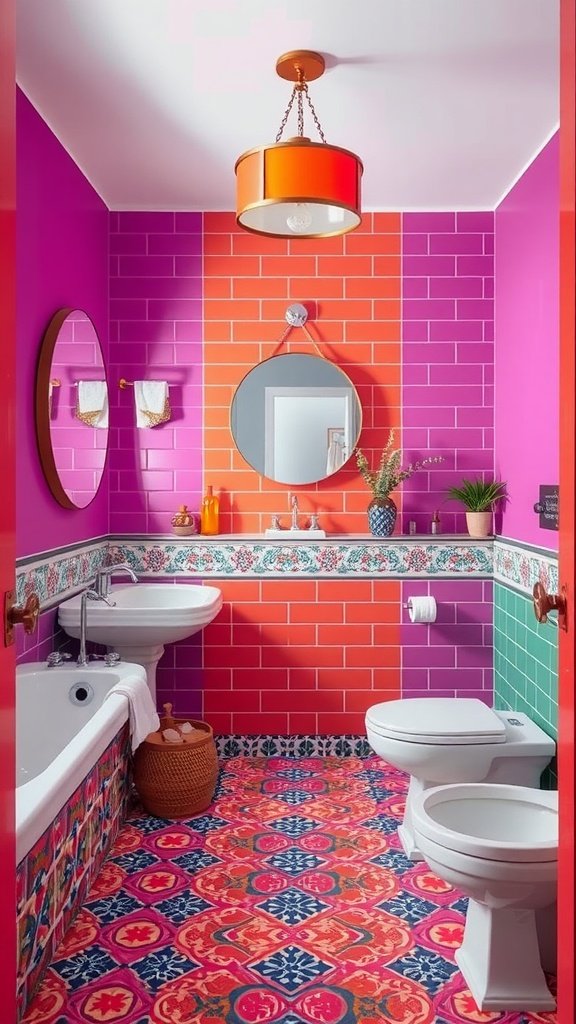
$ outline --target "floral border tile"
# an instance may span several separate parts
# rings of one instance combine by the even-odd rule
[[[497,540],[494,545],[494,580],[513,586],[531,596],[533,587],[536,582],[541,581],[549,592],[558,593],[558,559],[554,553],[546,554],[534,551],[523,546]]]
[[[295,735],[291,736],[262,734],[253,736],[237,735],[216,735],[215,740],[218,756],[222,759],[244,756],[293,757],[329,756],[342,757],[353,756],[363,758],[372,756],[373,752],[366,737],[352,734],[340,735]]]
[[[42,607],[63,599],[93,578],[100,567],[106,563],[108,555],[108,542],[102,540],[95,543],[84,545],[61,553],[56,549],[41,556],[35,561],[17,565],[16,580],[17,601],[23,604],[33,591],[38,595]]]
[[[234,577],[366,577],[429,578],[493,577],[492,544],[449,539],[432,543],[358,540],[318,543],[297,543],[283,544],[254,541],[197,541],[193,543],[136,538],[132,540],[100,540],[63,551],[55,548],[29,562],[24,560],[17,562],[16,585],[18,602],[24,603],[31,592],[37,592],[43,610],[65,599],[90,581],[102,565],[126,560],[139,575],[158,578],[179,576],[211,578]]]
[[[314,576],[331,577],[354,576],[430,577],[493,576],[492,545],[453,541],[427,543],[379,542],[293,543],[289,545],[258,542],[205,542],[185,543],[143,540],[111,543],[109,553],[111,561],[126,561],[138,574],[150,576],[254,577],[277,576]]]

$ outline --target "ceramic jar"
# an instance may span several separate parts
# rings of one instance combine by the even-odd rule
[[[368,506],[367,510],[369,527],[372,534],[379,537],[390,536],[393,532],[395,526],[397,515],[397,508],[393,500],[389,497],[374,497]]]

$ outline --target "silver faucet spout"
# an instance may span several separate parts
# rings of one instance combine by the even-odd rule
[[[89,664],[86,652],[86,636],[87,614],[87,601],[90,600],[96,601],[101,600],[113,608],[115,602],[91,589],[88,589],[82,592],[81,599],[80,630],[80,646],[77,664],[80,667],[85,667]]]
[[[291,510],[291,530],[299,530],[299,523],[298,519],[299,513],[298,500],[297,495],[291,493],[289,497]]]
[[[110,591],[110,582],[111,576],[121,573],[129,576],[133,583],[138,583],[138,577],[127,563],[119,563],[112,565],[103,567],[97,571],[95,582],[95,590],[98,596],[102,598],[106,598]]]

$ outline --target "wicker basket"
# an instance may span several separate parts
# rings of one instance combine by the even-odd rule
[[[165,715],[160,717],[160,730],[149,735],[136,750],[134,757],[134,780],[136,788],[146,811],[156,816],[170,819],[188,817],[205,810],[212,800],[217,780],[218,762],[212,729],[207,723],[190,719],[179,720],[172,717],[172,704],[164,704]],[[161,731],[168,728],[177,730],[184,721],[189,721],[194,730],[183,742],[172,744],[165,741]]]

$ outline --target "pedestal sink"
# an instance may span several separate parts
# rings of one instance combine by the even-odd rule
[[[156,695],[156,666],[164,651],[164,645],[184,639],[199,631],[216,617],[222,605],[222,593],[217,587],[189,584],[155,584],[138,583],[111,585],[108,598],[116,603],[111,607],[100,601],[88,602],[86,632],[88,639],[107,646],[119,653],[122,660],[142,665],[146,668],[148,683],[154,700]],[[58,616],[60,625],[71,636],[78,638],[80,634],[80,618],[81,594],[60,604]]]

